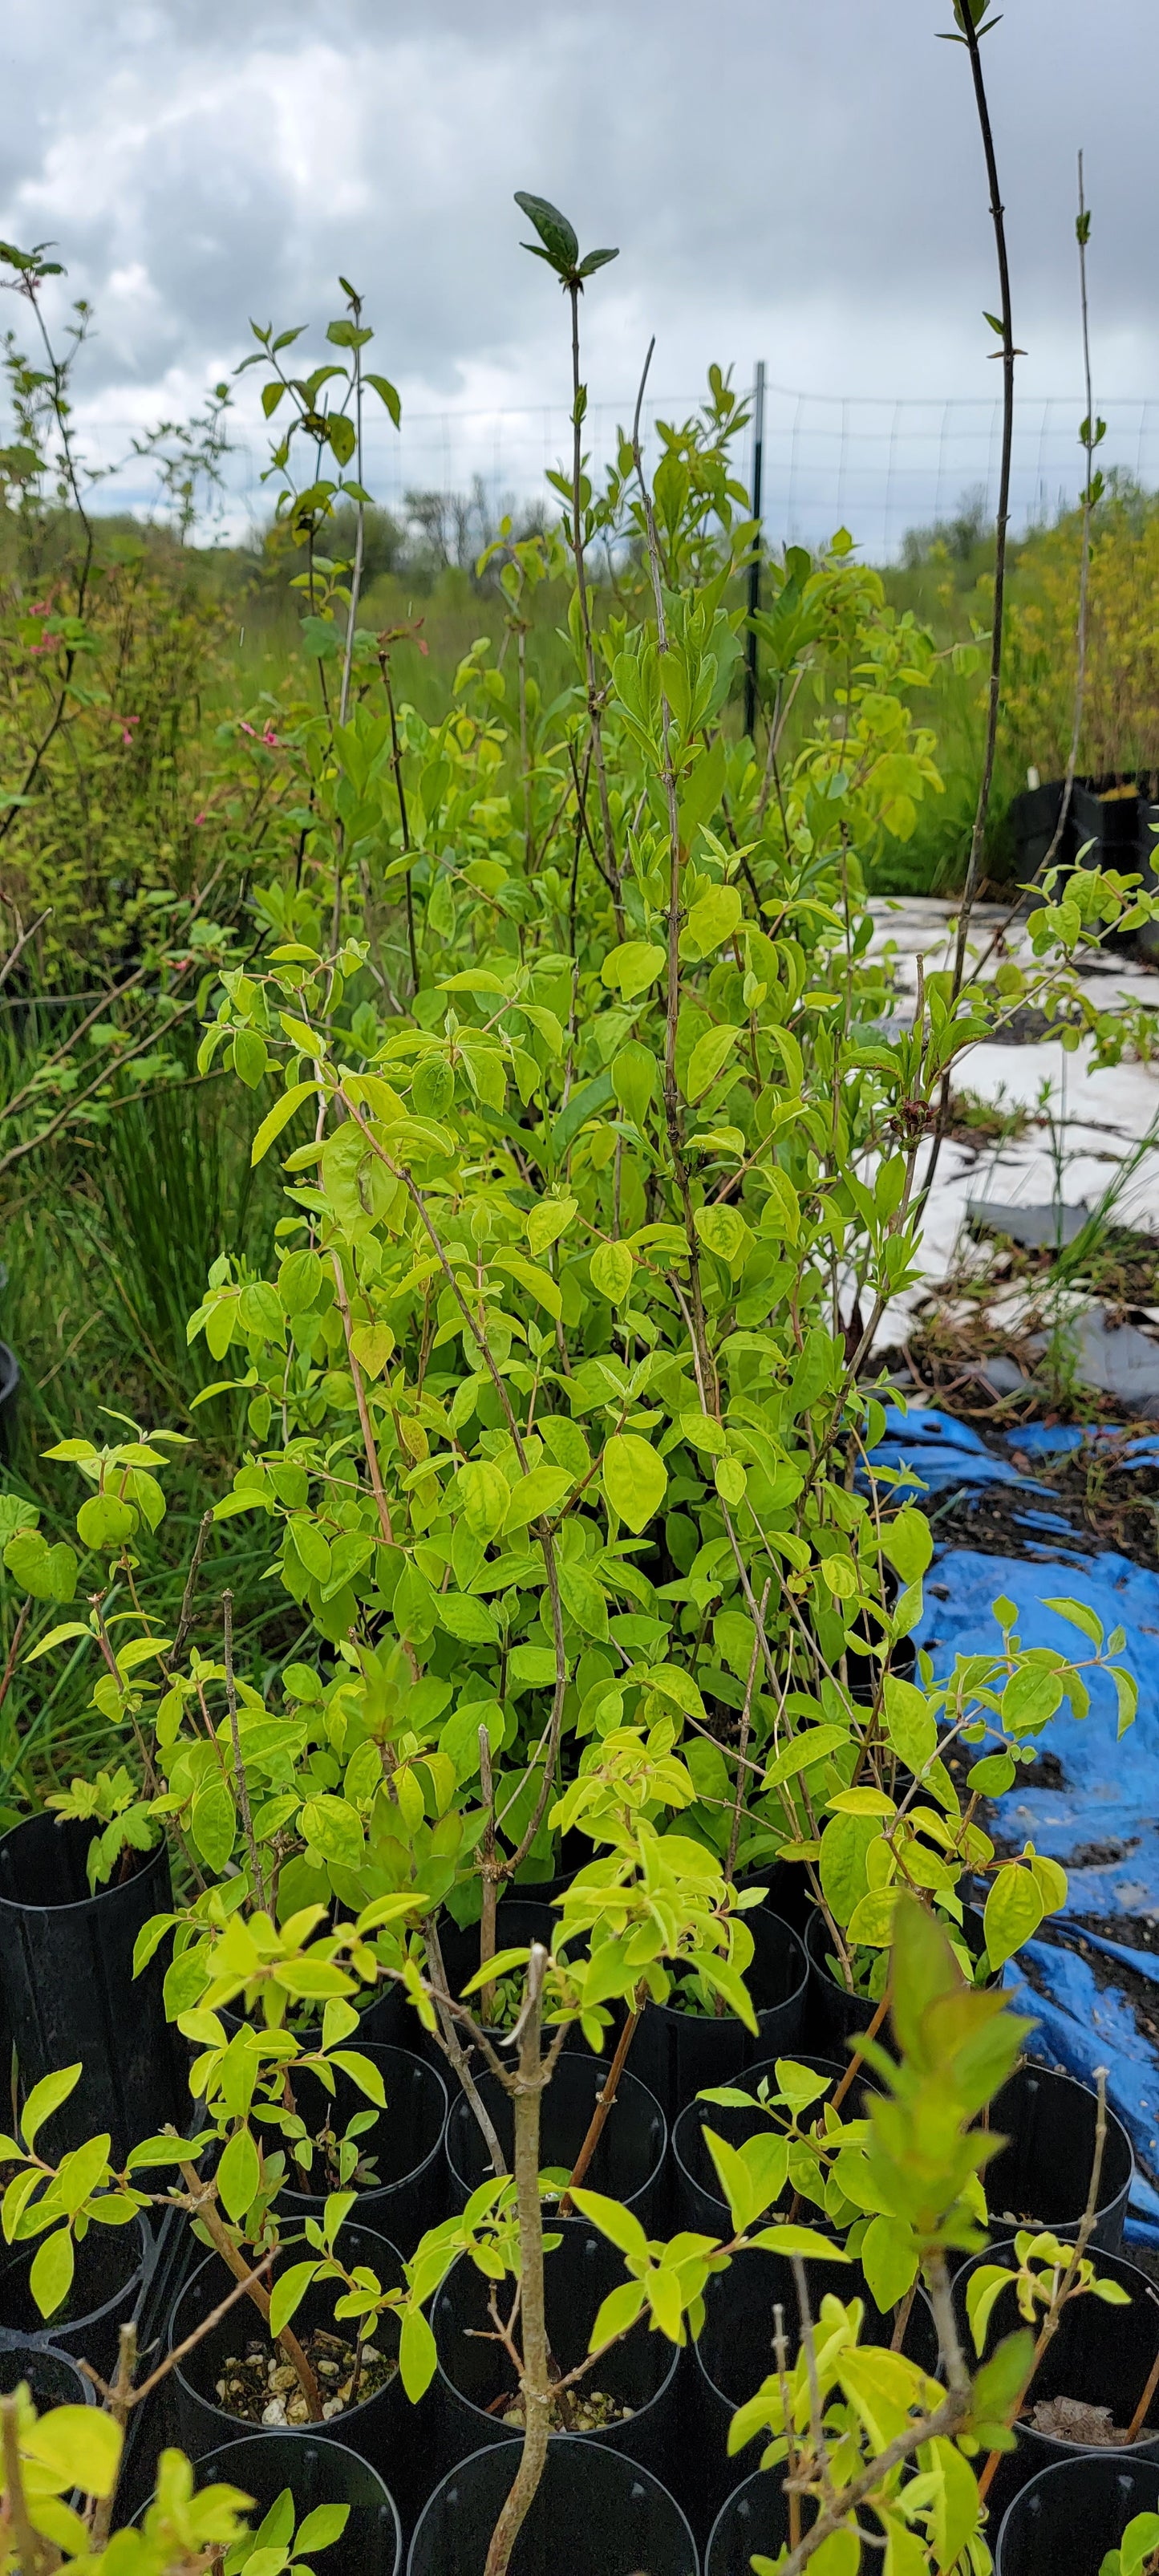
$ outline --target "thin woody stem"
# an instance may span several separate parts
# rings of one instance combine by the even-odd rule
[[[361,1369],[352,1347],[352,1322],[350,1305],[339,1251],[332,1251],[332,1265],[335,1283],[335,1301],[338,1306],[355,1393],[367,1464],[383,1541],[393,1546],[394,1536],[390,1512],[383,1484],[380,1463]]]
[[[6,2518],[15,2539],[20,2576],[39,2576],[46,2563],[45,2553],[33,2530],[29,2516],[20,2454],[16,2402],[14,2395],[0,2397],[0,2431],[2,2435]]]
[[[638,1988],[633,2008],[625,2020],[609,2070],[607,2080],[598,2095],[592,2117],[572,2170],[566,2191],[559,2205],[559,2216],[564,2217],[570,2213],[572,2191],[582,2185],[606,2122],[614,2105],[620,2080],[631,2044],[640,2020],[646,1989],[642,1986]]]
[[[267,1904],[266,1889],[253,1825],[247,1773],[241,1749],[236,1684],[233,1654],[233,1593],[228,1589],[222,1595],[224,1662],[227,1700],[230,1722],[236,1788],[259,1908],[264,1912]]]
[[[196,2215],[201,2221],[215,2249],[239,2283],[243,2285],[269,2330],[270,2298],[260,2281],[252,2274],[232,2241],[215,2205],[212,2186],[207,2188],[191,2165],[183,2163],[180,2169]],[[287,2361],[295,2372],[312,2422],[320,2423],[324,2420],[321,2395],[313,2368],[291,2328],[286,2325],[276,2339]]]
[[[541,2103],[546,2071],[541,2060],[542,1989],[548,1953],[537,1943],[532,1949],[527,1975],[527,1998],[521,2018],[518,2072],[511,2080],[514,2096],[516,2193],[519,2230],[523,2365],[521,2379],[525,2431],[518,2470],[493,2531],[483,2576],[506,2576],[516,2541],[538,2489],[546,2460],[552,2390],[545,2308],[542,2209],[539,2180]]]

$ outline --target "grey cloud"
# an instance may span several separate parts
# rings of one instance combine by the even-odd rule
[[[827,391],[991,394],[982,309],[996,293],[981,157],[963,50],[934,40],[951,18],[948,0],[728,0],[490,0],[423,0],[263,0],[243,12],[233,0],[26,0],[9,10],[0,123],[0,226],[17,237],[52,234],[101,319],[89,383],[134,405],[171,370],[192,385],[246,347],[248,317],[325,320],[340,266],[367,291],[386,366],[423,400],[445,400],[485,381],[493,401],[559,400],[565,358],[547,272],[523,256],[512,189],[530,185],[565,203],[586,241],[618,241],[622,258],[589,297],[590,348],[608,397],[626,397],[648,329],[659,329],[664,381],[694,385],[713,354],[747,367],[761,348],[776,373]],[[987,51],[1028,385],[1053,391],[1077,378],[1073,154],[1083,143],[1095,220],[1091,281],[1107,390],[1144,390],[1159,350],[1152,0],[1101,0],[1096,43],[1080,0],[1012,0]]]

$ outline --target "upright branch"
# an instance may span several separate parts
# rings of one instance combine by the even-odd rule
[[[578,607],[583,645],[589,735],[596,772],[605,870],[619,916],[619,882],[602,729],[602,694],[598,682],[585,553],[582,434],[587,404],[586,388],[580,380],[579,303],[586,279],[618,256],[616,249],[597,249],[580,260],[578,238],[570,222],[550,202],[525,191],[515,191],[515,200],[539,234],[539,242],[523,246],[553,268],[570,300],[571,315],[573,455],[571,485],[570,542],[575,563]]]
[[[539,2486],[546,2460],[550,2418],[551,2388],[545,2305],[542,2218],[539,2169],[541,2099],[547,2072],[541,2053],[543,1979],[549,1953],[537,1943],[530,1952],[524,2008],[512,2040],[518,2042],[518,2072],[507,2081],[514,2098],[516,2204],[519,2228],[523,2371],[521,2381],[525,2431],[518,2471],[493,2532],[483,2576],[506,2576],[514,2546]]]
[[[980,37],[998,22],[985,20],[990,0],[953,0],[959,34],[945,40],[964,43],[969,53],[977,112],[984,153],[999,277],[1000,315],[987,317],[1000,336],[1003,389],[1001,449],[996,531],[991,650],[984,757],[959,924],[954,969],[953,993],[956,1000],[963,981],[970,921],[977,894],[992,787],[1000,706],[1007,534],[1009,515],[1014,403],[1014,366],[1017,353],[1014,342],[1010,281],[1003,206],[980,51]]]
[[[1039,874],[1054,862],[1065,832],[1071,805],[1080,744],[1085,698],[1091,517],[1103,488],[1103,475],[1093,469],[1094,450],[1105,434],[1105,423],[1094,418],[1089,332],[1086,252],[1090,231],[1090,213],[1084,200],[1083,153],[1078,151],[1078,211],[1075,230],[1079,257],[1080,302],[1085,398],[1085,413],[1079,436],[1086,457],[1082,502],[1079,589],[1076,631],[1076,675],[1072,731],[1058,821]]]

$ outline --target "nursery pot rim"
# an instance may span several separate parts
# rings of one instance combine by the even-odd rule
[[[225,2425],[243,2428],[232,2435],[233,2440],[272,2433],[342,2442],[342,2433],[331,2433],[332,2424],[354,2425],[393,2388],[394,2381],[360,2399],[357,2405],[345,2408],[340,2416],[319,2424],[307,2420],[304,2424],[265,2427],[249,2418],[234,2416],[214,2393],[208,2394],[187,2377],[184,2363],[176,2362],[171,2374],[196,2406]],[[220,2264],[228,2277],[228,2268],[214,2249],[192,2270],[175,2295],[169,2314],[165,2338],[167,2352],[181,2339],[174,2333],[180,2304],[213,2265]],[[360,2235],[372,2237],[393,2256],[401,2280],[404,2270],[403,2258],[391,2242],[377,2231],[362,2226],[351,2213],[343,2225],[357,2227]],[[234,2304],[240,2327],[247,2306],[268,2336],[268,2330],[254,2305],[243,2296]],[[332,2285],[336,2297],[341,2295],[341,2284]],[[278,2339],[272,2335],[267,2337],[273,2347]],[[353,2443],[343,2445],[353,2450]]]
[[[451,2107],[446,2083],[439,2068],[415,2053],[385,2042],[366,2042],[358,2052],[373,2059],[383,2056],[404,2056],[438,2084],[442,2099],[442,2115],[436,2138],[421,2160],[391,2182],[376,2184],[357,2191],[355,2205],[348,2214],[351,2224],[360,2225],[359,2207],[385,2202],[422,2181],[428,2170],[442,2156],[446,2140]],[[278,2195],[276,2206],[284,2210],[298,2210],[304,2218],[324,2206],[328,2193],[303,2190],[287,2183],[283,2185]],[[388,2101],[384,2111],[378,2111],[378,2119],[389,2117],[390,2105]],[[370,2133],[365,2133],[366,2143],[370,2143]]]
[[[838,2296],[859,2297],[866,2293],[872,2298],[863,2269],[856,2262],[847,2265],[835,2264],[833,2286]],[[736,2411],[738,2401],[722,2389],[712,2374],[704,2355],[704,2329],[693,2342],[697,2370],[706,2386],[724,2409],[731,2413]],[[919,2299],[923,2302],[932,2328],[933,2314],[920,2277],[915,2286],[915,2307]],[[741,2260],[746,2251],[765,2259],[759,2246],[744,2247],[734,2260]],[[820,2222],[808,2221],[820,2233],[824,2233],[828,2224],[823,2218]],[[808,2255],[805,2261],[820,2263],[825,2259],[819,2255]],[[841,2251],[838,2235],[834,2229],[834,2252]],[[861,2273],[860,2282],[850,2279],[850,2272]],[[729,2277],[726,2273],[716,2276],[723,2281]],[[935,2374],[931,2369],[925,2376],[932,2378]],[[878,2310],[879,2314],[890,2313]]]
[[[1011,2517],[1025,2506],[1035,2489],[1040,2489],[1045,2480],[1072,2476],[1073,2471],[1097,2468],[1104,2462],[1113,2474],[1116,2461],[1125,2455],[1117,2448],[1077,2451],[1073,2457],[1049,2462],[1035,2472],[1010,2500],[994,2538],[993,2547],[994,2576],[1004,2576],[1004,2542]],[[1156,2474],[1156,2502],[1151,2505],[1130,2501],[1126,2509],[1128,2519],[1135,2511],[1159,2510],[1159,2460],[1141,2459],[1133,2450],[1125,2453],[1135,2475],[1140,2468],[1154,2470]]]
[[[651,2396],[634,2408],[628,2421],[633,2429],[650,2417],[653,2409],[672,2393],[672,2386],[681,2358],[681,2346],[671,2345],[671,2360]],[[436,2334],[437,2377],[441,2393],[446,2393],[471,2416],[494,2423],[498,2420],[459,2387],[445,2365]],[[608,2437],[625,2431],[624,2422],[616,2422],[584,2432],[553,2431],[548,2438],[559,2441],[608,2444]],[[598,2232],[578,2216],[547,2221],[552,2233],[557,2228],[598,2237]],[[448,2268],[435,2294],[436,2300],[446,2291],[455,2275],[471,2263],[470,2254],[463,2252]],[[522,2434],[516,2431],[512,2438],[522,2446]],[[491,2442],[483,2447],[491,2451],[498,2446]],[[627,2345],[634,2327],[622,2341]],[[643,2316],[637,2322],[638,2327],[646,2324]],[[545,2267],[552,2257],[546,2255]],[[511,2394],[518,2396],[518,2387]]]
[[[203,2455],[196,2463],[198,2485],[219,2480],[244,2488],[245,2476],[232,2477],[229,2468],[229,2453],[249,2446],[254,2441],[270,2442],[283,2432],[298,2439],[303,2430],[314,2434],[329,2452],[343,2454],[374,2478],[393,2517],[395,2548],[393,2569],[381,2571],[381,2576],[402,2576],[403,2556],[403,2536],[401,2516],[397,2500],[378,2467],[348,2445],[332,2439],[328,2424],[322,2427],[310,2425],[304,2428],[292,2426],[269,2428],[251,2426],[247,2432]],[[212,2481],[205,2478],[208,2470],[213,2472]],[[380,2576],[380,2571],[376,2569],[367,2576]],[[141,2520],[147,2506],[136,2519]]]
[[[58,1900],[28,1900],[7,1895],[0,1891],[0,1911],[18,1917],[45,1915],[60,1917],[71,1912],[81,1913],[107,1899],[122,1895],[127,1887],[141,1884],[159,1859],[168,1857],[167,1841],[163,1831],[155,1846],[142,1854],[127,1880],[89,1890],[83,1897]],[[17,1836],[31,1827],[50,1822],[47,1815],[41,1813],[25,1817],[0,1835],[0,1853]],[[94,1823],[90,1841],[96,1838],[97,1828]],[[56,1826],[56,1831],[63,1831],[63,1826]]]
[[[55,2345],[53,2336],[61,2331],[73,2336],[100,2325],[119,2307],[139,2274],[139,2285],[134,2303],[147,2283],[156,2245],[144,2213],[138,2211],[127,2225],[105,2230],[96,2241],[136,2242],[139,2248],[137,2262],[129,2269],[122,2287],[109,2295],[101,2305],[72,2320],[58,2314],[44,2323],[43,2331],[22,2331],[14,2327],[0,2326],[0,2342],[7,2348],[16,2343],[40,2349],[63,2349]],[[16,2273],[26,2257],[31,2261],[34,2251],[31,2239],[7,2249],[8,2258],[0,2266],[0,2287],[7,2275]],[[61,2357],[70,2358],[66,2351]]]
[[[1129,2133],[1108,2101],[1104,2106],[1107,2132],[1095,2211],[1096,2220],[1106,2215],[1120,2199],[1126,2201],[1135,2173],[1134,2149]],[[1045,2064],[1026,2056],[1019,2059],[1000,2091],[1026,2073],[1047,2078],[1050,2083],[1067,2087],[1073,2095],[1080,2095],[1096,2107],[1098,2098],[1094,2088],[1068,2072]],[[1113,2174],[1108,2172],[1109,2160],[1106,2149],[1112,2144],[1112,2132],[1117,2132],[1127,2159],[1127,2177],[1110,2189]],[[1037,2232],[1065,2233],[1080,2224],[1077,2218],[1052,2220],[1044,2218],[1033,2223]],[[1013,2243],[1013,2234],[1023,2229],[1012,2230],[1000,2241]],[[1008,2144],[1013,2148],[1018,2142],[1013,2136]],[[1118,2248],[1100,2250],[1118,2253]]]
[[[797,1983],[775,2002],[762,2005],[753,2002],[759,2030],[763,2017],[785,2010],[800,2001],[807,1990],[810,1965],[804,1937],[773,1908],[769,1907],[759,1913],[755,1910],[748,1919],[751,1929],[759,1922],[765,1925],[776,1924],[791,1946],[801,1953],[802,1971]],[[724,2028],[737,2017],[729,2013],[721,2016],[705,2011],[690,2012],[670,2003],[658,2004],[650,2001],[646,2008],[647,2015],[658,2014],[679,2024],[687,2023],[706,2028],[715,2028],[719,2021]]]
[[[687,2137],[691,2136],[694,2117],[703,2108],[710,2112],[719,2106],[704,2104],[702,2092],[682,2107],[672,2121],[670,2135],[672,2159],[676,2174],[694,2189],[715,2202],[727,2218],[728,2205],[717,2187],[715,2173],[711,2184],[701,2182],[691,2169],[683,2150]],[[777,2053],[787,2061],[817,2069],[831,2067],[833,2078],[839,2081],[848,2070],[837,2061],[818,2053],[786,2049]],[[734,2080],[738,2089],[750,2088],[764,2074],[773,2072],[776,2061],[770,2057],[743,2069]],[[824,2108],[824,2096],[818,2096],[816,2106],[818,2113]],[[853,2082],[866,2080],[860,2068]],[[687,2126],[682,2139],[679,2133],[686,2122]],[[815,2226],[822,2222],[810,2220]]]
[[[625,2087],[629,2088],[625,2097],[629,2102],[635,2093],[644,2098],[639,2106],[647,2116],[653,2112],[660,2125],[661,2141],[650,2169],[624,2204],[629,2207],[658,2184],[662,2176],[674,2128],[656,2094],[626,2063],[621,2070],[616,2094],[604,2130],[612,2123]],[[460,2089],[449,2103],[444,2129],[445,2159],[455,2186],[468,2194],[477,2187],[455,2162],[453,2148],[455,2119],[461,2127],[474,2120],[472,2108]],[[613,2059],[576,2051],[569,2058],[561,2055],[553,2081],[557,2081],[564,2064],[597,2072],[602,2085],[611,2071]],[[496,2081],[489,2070],[482,2070],[482,2080]],[[598,2083],[592,2106],[596,2108],[600,2089]]]
[[[1034,2444],[1048,2445],[1064,2454],[1061,2460],[1047,2459],[1043,2468],[1069,2464],[1070,2460],[1108,2459],[1111,2463],[1146,2461],[1159,2468],[1159,2423],[1144,2425],[1132,2443],[1083,2444],[1035,2426],[1028,2415],[1018,2417],[1018,2436]],[[1096,2265],[1120,2265],[1137,2278],[1142,2288],[1139,2299],[1132,2297],[1133,2308],[1153,2306],[1156,2334],[1159,2339],[1159,2294],[1149,2276],[1119,2253],[1105,2248],[1094,2248]],[[953,2279],[953,2295],[960,2291],[964,2300],[966,2279],[979,2263],[1001,2261],[1005,2255],[1014,2253],[1014,2235],[993,2240],[975,2256],[970,2257]],[[1098,2393],[1084,2403],[1098,2403]],[[1018,2492],[1024,2494],[1028,2478]]]
[[[423,2524],[445,2488],[481,2462],[494,2463],[507,2453],[514,2471],[523,2448],[522,2438],[517,2434],[513,2438],[486,2445],[458,2460],[437,2482],[416,2519],[407,2559],[407,2576],[414,2576],[419,2538]],[[701,2563],[692,2529],[679,2499],[665,2482],[627,2453],[603,2445],[599,2456],[622,2463],[622,2473],[656,2491],[680,2527],[679,2535],[686,2543],[688,2576],[694,2576]],[[597,2445],[598,2437],[549,2433],[548,2447],[574,2444]]]
[[[777,2478],[777,2470],[758,2467],[726,2495],[713,2518],[702,2553],[701,2564],[705,2576],[712,2576],[713,2555],[721,2529],[730,2513],[734,2512],[742,2498],[762,2481]]]

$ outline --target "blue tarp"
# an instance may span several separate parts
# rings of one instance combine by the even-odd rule
[[[1150,2042],[1123,1990],[1097,1979],[1090,1962],[1066,1941],[1091,1916],[1122,1924],[1122,1939],[1081,1932],[1098,1956],[1159,1986],[1159,1956],[1131,1942],[1132,1923],[1159,1924],[1159,1575],[1117,1554],[1055,1544],[1046,1558],[1043,1532],[1071,1534],[1058,1515],[1026,1508],[1018,1512],[1034,1542],[1034,1558],[1002,1556],[962,1547],[936,1547],[915,1641],[929,1649],[938,1679],[948,1673],[956,1654],[985,1651],[999,1641],[991,1604],[1002,1594],[1015,1603],[1023,1644],[1061,1646],[1084,1662],[1091,1650],[1079,1632],[1044,1606],[1050,1597],[1071,1597],[1095,1610],[1108,1636],[1118,1626],[1127,1638],[1120,1656],[1139,1682],[1138,1717],[1120,1740],[1115,1688],[1103,1673],[1090,1673],[1090,1716],[1077,1723],[1066,1705],[1035,1740],[1036,1754],[1053,1756],[1063,1775],[1058,1787],[1017,1785],[994,1805],[1001,1840],[1033,1845],[1064,1863],[1068,1876],[1068,1905],[1053,1921],[1063,1940],[1031,1941],[1006,1976],[1022,2007],[1038,2021],[1033,2050],[1087,2082],[1106,2067],[1108,2099],[1132,2137],[1138,2168],[1127,2235],[1159,2247],[1159,2041]],[[911,1491],[984,1493],[998,1485],[1047,1501],[1048,1495],[968,1427],[939,1412],[892,1409],[872,1464],[913,1473]],[[1116,1464],[1159,1465],[1159,1438],[1023,1425],[1001,1443],[1028,1458],[1055,1456],[1114,1438],[1121,1445]]]

